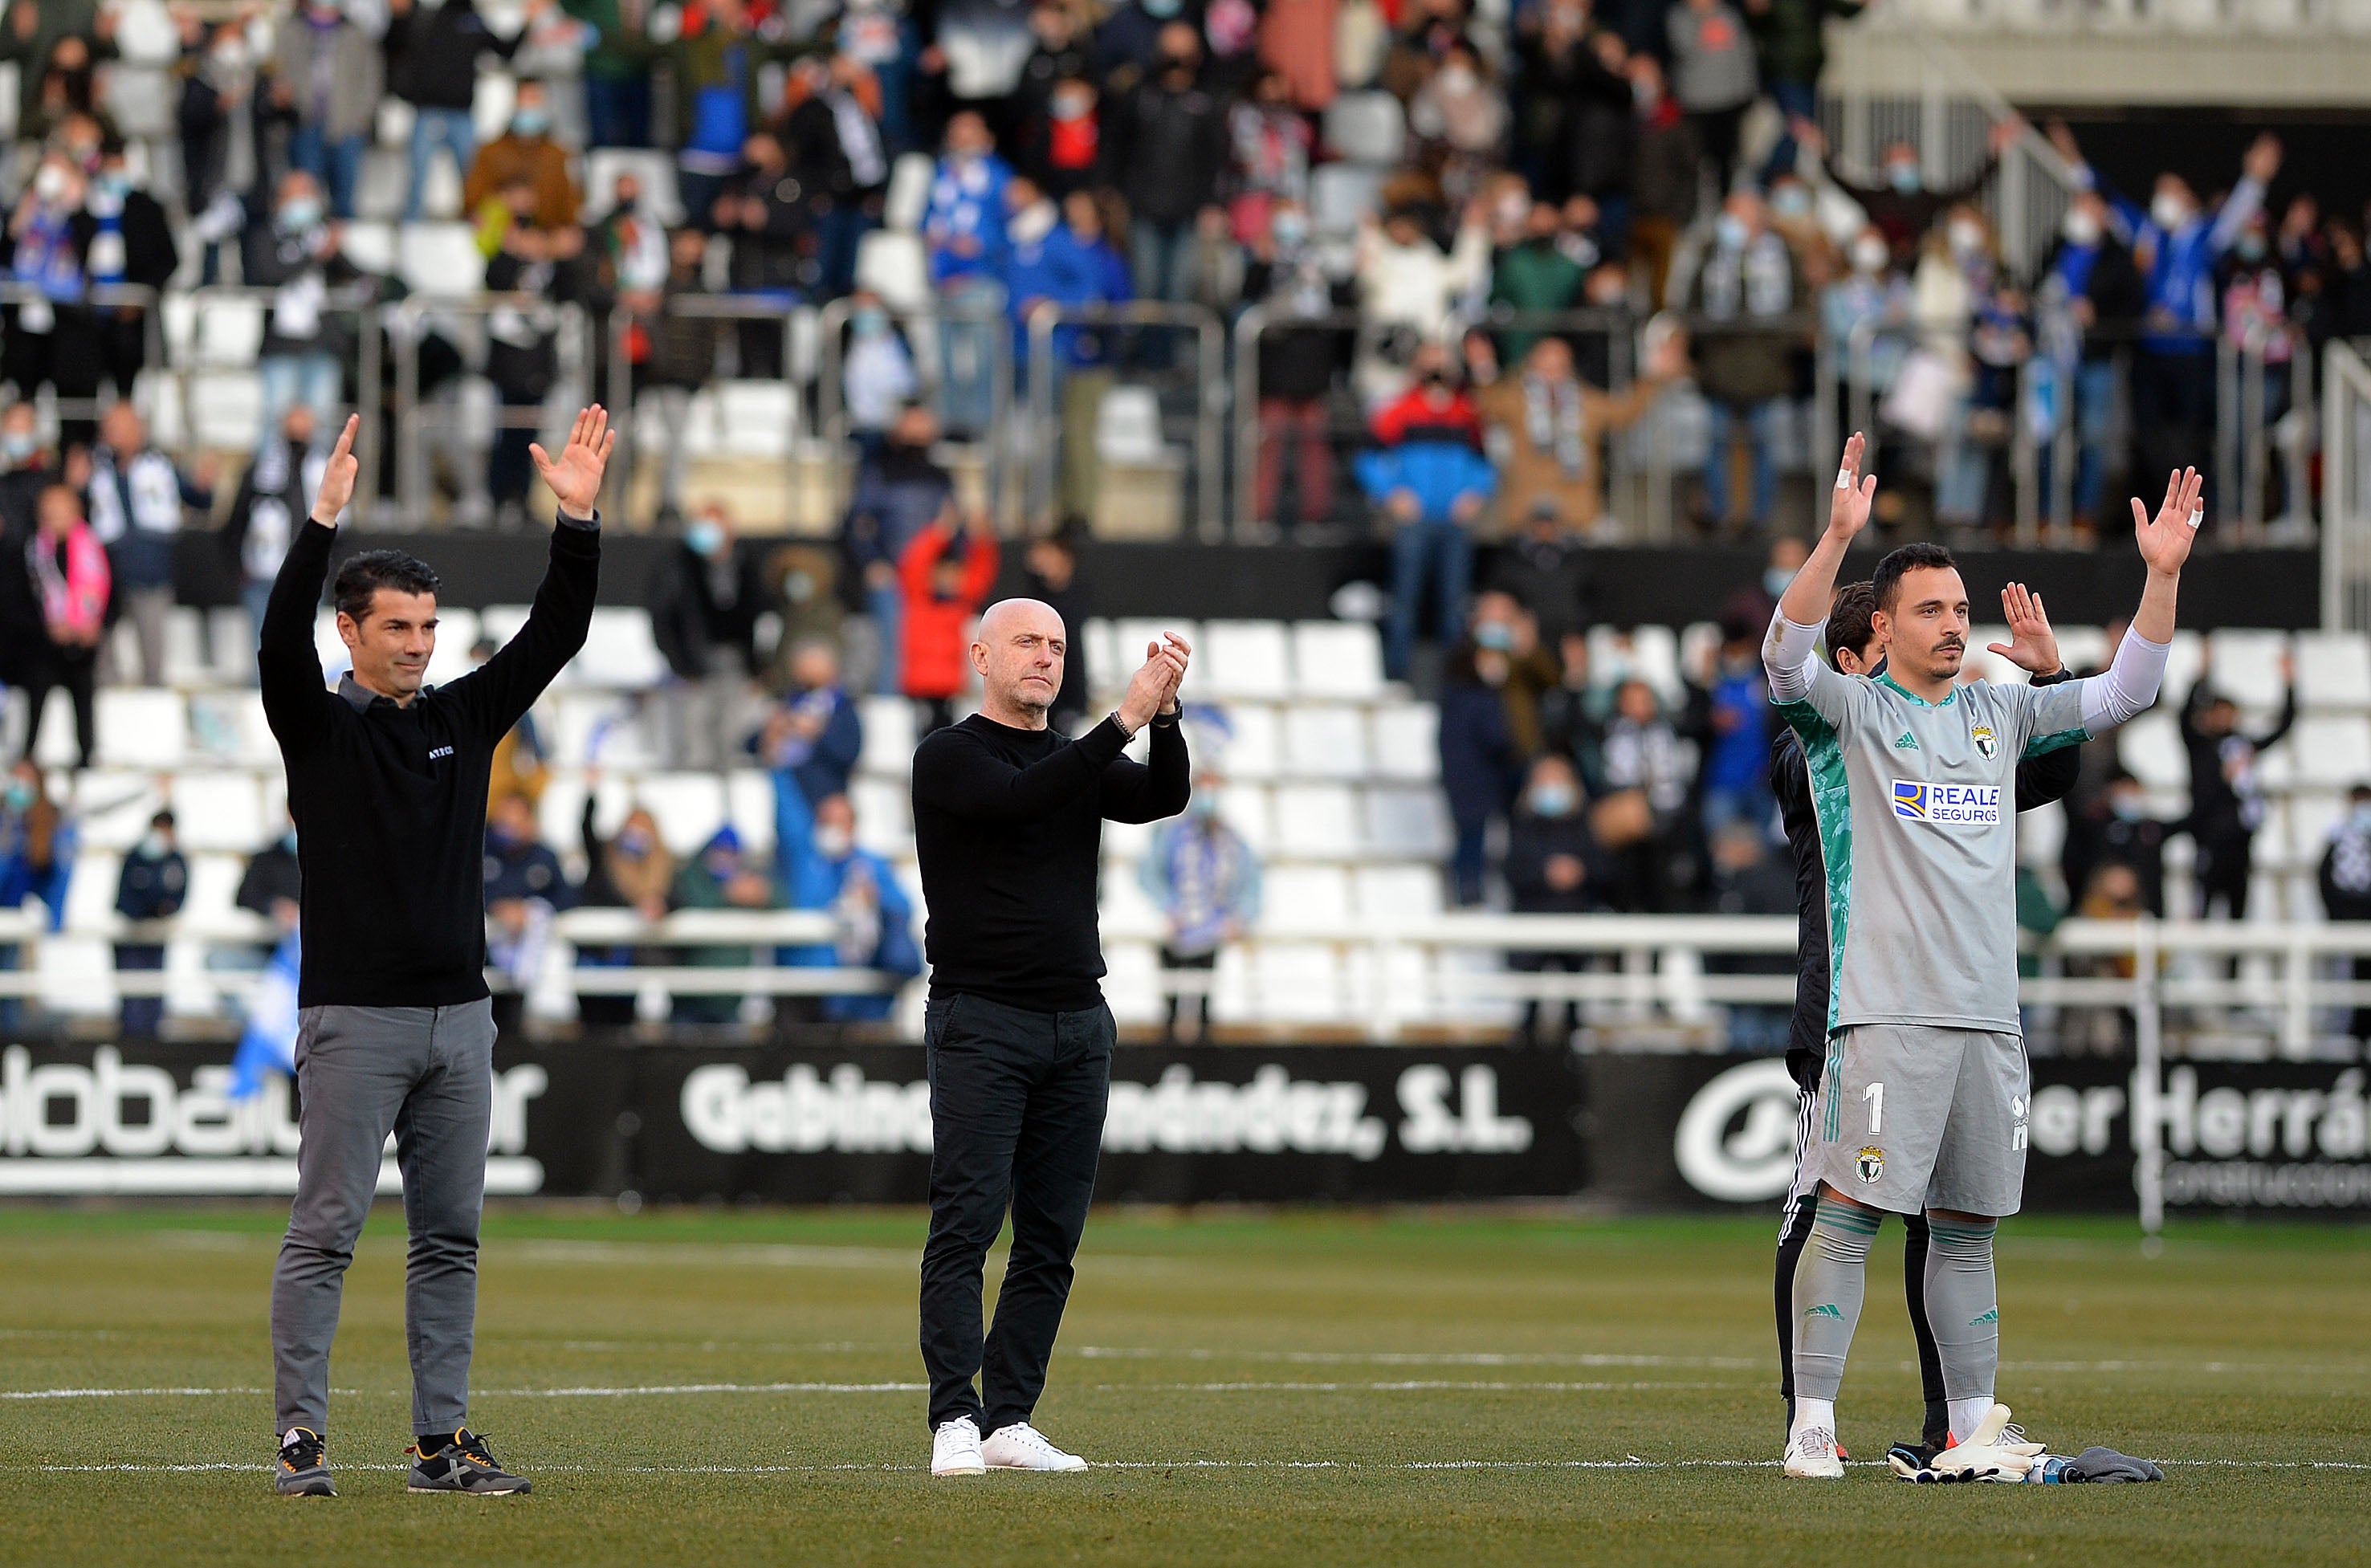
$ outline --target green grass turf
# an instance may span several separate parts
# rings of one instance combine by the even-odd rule
[[[1473,1213],[1097,1214],[1040,1424],[1105,1467],[1077,1475],[930,1481],[913,1321],[919,1214],[501,1208],[488,1221],[473,1415],[538,1490],[517,1500],[407,1495],[397,1462],[408,1431],[398,1216],[382,1205],[349,1279],[330,1437],[343,1497],[303,1502],[271,1494],[266,1293],[280,1216],[266,1207],[0,1208],[0,1389],[204,1389],[211,1391],[0,1401],[0,1562],[84,1564],[828,1563],[1452,1563],[2047,1562],[2170,1564],[2364,1562],[2371,1529],[2371,1249],[2362,1229],[2185,1223],[2145,1258],[2127,1223],[2018,1220],[2003,1235],[2004,1396],[2055,1450],[2098,1442],[2182,1462],[2156,1487],[1906,1487],[1864,1467],[1840,1483],[1786,1482],[1777,1473],[1766,1221]],[[1899,1229],[1883,1235],[1843,1412],[1845,1441],[1864,1459],[1915,1429],[1918,1393],[1898,1290]]]

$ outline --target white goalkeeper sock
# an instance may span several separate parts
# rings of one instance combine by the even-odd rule
[[[1836,1430],[1833,1401],[1806,1398],[1798,1395],[1796,1401],[1795,1415],[1789,1433],[1789,1446],[1801,1432],[1815,1428],[1825,1430],[1833,1435]]]
[[[1982,1422],[1995,1401],[1991,1394],[1949,1401],[1949,1423],[1954,1443],[1964,1441]]]

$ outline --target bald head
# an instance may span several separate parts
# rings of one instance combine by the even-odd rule
[[[971,662],[983,682],[982,714],[991,720],[1018,729],[1043,730],[1047,713],[1060,690],[1067,648],[1067,631],[1059,614],[1044,602],[1019,598],[998,601],[982,614],[970,651]]]

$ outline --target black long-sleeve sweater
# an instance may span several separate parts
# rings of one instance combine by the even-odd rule
[[[915,838],[929,915],[926,938],[933,996],[966,994],[1042,1013],[1084,1010],[1100,1005],[1104,963],[1097,923],[1102,820],[1146,823],[1183,812],[1191,795],[1187,747],[1174,721],[1153,724],[1148,765],[1122,758],[1125,737],[1111,718],[1074,741],[1054,730],[1021,731],[976,715],[926,737],[913,758]]]
[[[406,706],[370,693],[347,675],[337,691],[328,691],[314,640],[315,613],[336,531],[309,521],[302,525],[274,582],[261,628],[259,670],[266,716],[283,755],[302,875],[302,1006],[440,1007],[484,998],[483,852],[490,770],[494,747],[585,641],[596,593],[599,548],[596,526],[567,521],[553,531],[549,566],[521,630],[477,671],[445,686],[426,686]]]
[[[1831,973],[1829,959],[1829,917],[1823,848],[1812,804],[1807,766],[1798,738],[1783,724],[1773,740],[1769,778],[1777,801],[1795,869],[1798,918],[1798,984],[1786,1057],[1789,1073],[1804,1090],[1817,1089],[1824,1064]],[[2070,746],[2018,763],[2014,803],[2020,813],[2063,798],[2072,789],[2079,773],[2081,748]],[[2053,674],[2034,677],[2032,685],[2049,686],[2076,677],[2064,668]]]

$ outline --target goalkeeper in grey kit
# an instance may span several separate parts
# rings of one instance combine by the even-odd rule
[[[1815,654],[1841,561],[1868,516],[1877,481],[1859,478],[1864,439],[1847,443],[1824,536],[1782,597],[1764,650],[1773,699],[1803,744],[1825,861],[1831,980],[1825,1061],[1804,1165],[1819,1184],[1817,1216],[1795,1280],[1794,1412],[1784,1464],[1789,1477],[1840,1477],[1834,1407],[1863,1297],[1868,1253],[1882,1213],[1926,1214],[1931,1231],[1927,1297],[1954,1438],[1931,1468],[1949,1479],[2022,1479],[2040,1447],[2004,1436],[2008,1412],[1994,1401],[1998,1348],[1993,1234],[2021,1202],[2030,1085],[2017,1005],[2014,774],[2020,760],[2081,743],[2133,718],[2156,701],[2172,634],[2180,572],[2195,536],[2203,482],[2193,471],[2174,474],[2154,518],[2134,500],[2135,535],[2147,582],[2126,638],[2102,675],[2048,686],[1957,684],[1971,627],[1968,594],[1949,553],[1933,545],[1903,546],[1878,565],[1874,620],[1890,663],[1875,679],[1839,674]],[[2015,647],[2049,634],[2037,605],[2015,583],[2007,597]]]

